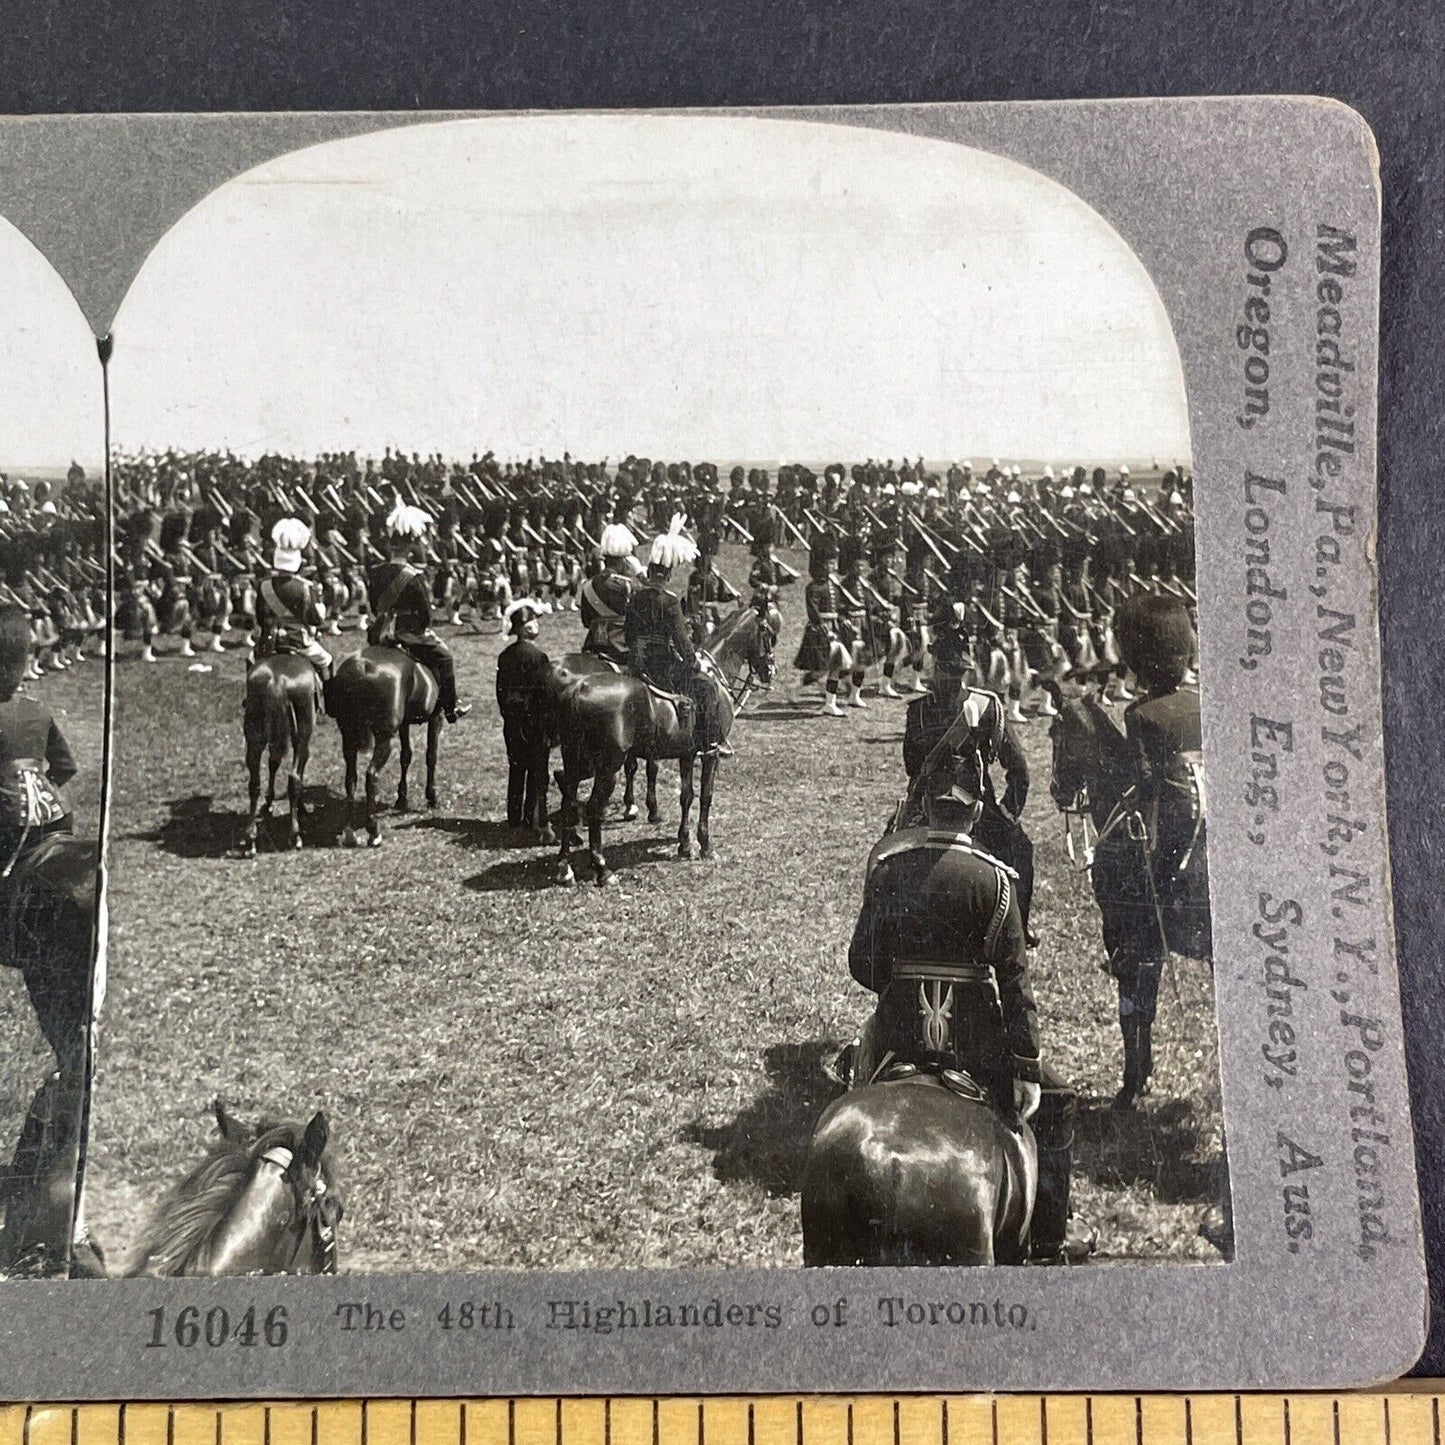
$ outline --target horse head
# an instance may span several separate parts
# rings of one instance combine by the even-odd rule
[[[775,671],[774,656],[775,631],[767,618],[752,605],[743,605],[721,620],[709,641],[708,654],[730,693],[738,693],[740,681],[744,692],[754,677],[764,687],[770,686]]]
[[[177,1186],[160,1208],[134,1274],[199,1276],[335,1273],[337,1265],[336,1230],[344,1212],[328,1150],[329,1131],[325,1115],[318,1111],[307,1124],[262,1122],[251,1129],[234,1118],[218,1099],[214,1108],[220,1135],[206,1160]]]
[[[1090,693],[1065,703],[1051,725],[1052,762],[1050,792],[1056,807],[1066,812],[1088,808],[1107,812],[1127,785],[1129,772],[1124,737],[1108,712]]]

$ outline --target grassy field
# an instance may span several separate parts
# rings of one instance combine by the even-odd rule
[[[798,1264],[802,1252],[796,1193],[810,1129],[831,1093],[818,1065],[863,1019],[871,998],[849,980],[845,960],[867,853],[901,789],[902,703],[876,699],[842,721],[816,718],[817,691],[796,707],[797,677],[786,667],[778,688],[735,728],[736,758],[723,763],[712,827],[717,856],[705,863],[675,861],[676,768],[662,771],[663,825],[611,823],[607,844],[619,887],[555,887],[551,851],[519,846],[504,826],[505,760],[492,692],[497,636],[455,635],[462,690],[479,706],[443,739],[438,812],[389,819],[382,849],[339,848],[341,759],[335,727],[324,725],[313,752],[306,851],[290,855],[263,838],[259,859],[234,858],[244,800],[240,715],[244,659],[233,652],[202,673],[177,660],[120,663],[112,854],[110,979],[94,1101],[88,1211],[98,1238],[123,1258],[145,1210],[204,1147],[217,1094],[240,1113],[328,1111],[344,1171],[343,1268],[376,1270],[641,1265]],[[1100,1257],[1218,1259],[1198,1228],[1220,1185],[1221,1116],[1212,986],[1204,964],[1177,962],[1162,992],[1155,1094],[1135,1116],[1108,1111],[1121,1069],[1113,983],[1099,972],[1098,919],[1084,879],[1067,870],[1048,791],[1045,725],[1024,729],[1036,780],[1027,818],[1040,852],[1033,967],[1048,1057],[1082,1090],[1075,1204],[1100,1235]],[[545,618],[541,645],[558,654],[581,641],[574,615]],[[790,664],[801,627],[801,595],[787,599],[779,657]],[[723,570],[740,580],[747,559],[727,552]]]

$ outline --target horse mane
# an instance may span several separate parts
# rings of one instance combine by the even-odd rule
[[[281,1147],[296,1150],[302,1133],[298,1125],[264,1120],[256,1126],[252,1143],[239,1145],[222,1135],[210,1143],[207,1156],[162,1199],[145,1227],[134,1263],[126,1276],[178,1276],[229,1212],[249,1177],[253,1159],[268,1148]]]
[[[729,639],[750,613],[756,617],[756,610],[749,604],[743,603],[719,620],[712,635],[707,641],[710,644]]]

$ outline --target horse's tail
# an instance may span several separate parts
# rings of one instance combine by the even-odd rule
[[[263,738],[273,758],[283,757],[292,747],[299,732],[299,724],[283,677],[269,667],[256,667],[248,680],[244,719],[247,738]]]

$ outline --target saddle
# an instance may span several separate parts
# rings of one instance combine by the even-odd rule
[[[626,669],[627,658],[625,650],[619,650],[604,635],[594,636],[590,633],[580,649],[583,653],[596,657],[605,662],[615,671],[623,673]]]
[[[922,1074],[932,1075],[952,1093],[971,1102],[992,1106],[993,1101],[987,1089],[970,1074],[939,1059],[926,1060],[919,1062],[898,1058],[891,1054],[885,1054],[866,1083],[890,1082]]]
[[[697,707],[693,699],[687,694],[671,692],[660,687],[647,678],[641,677],[653,702],[660,701],[669,704],[677,714],[680,732],[686,733],[695,733],[698,722]]]
[[[96,842],[56,830],[48,834],[17,859],[0,912],[0,964],[23,968],[26,962],[21,950],[34,948],[33,938],[26,937],[34,922],[21,926],[21,919],[54,918],[57,903],[65,904],[86,917],[94,913],[100,853]]]

